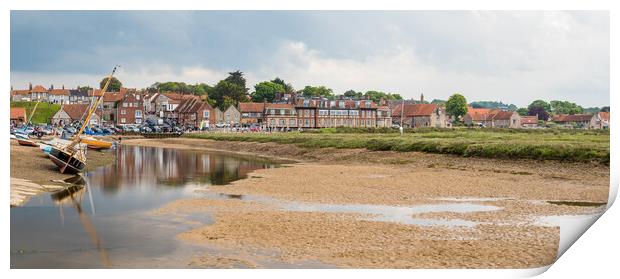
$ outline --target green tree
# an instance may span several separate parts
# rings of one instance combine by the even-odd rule
[[[534,100],[528,107],[528,115],[532,116],[536,116],[537,115],[539,120],[543,120],[545,121],[550,118],[549,117],[549,112],[551,108],[550,104],[542,100]]]
[[[447,102],[444,100],[438,99],[434,99],[429,103],[434,104],[444,104]]]
[[[521,116],[527,116],[528,114],[528,109],[526,108],[519,108],[515,111]]]
[[[550,102],[550,105],[554,114],[579,114],[584,112],[584,108],[574,103],[566,101],[562,101],[554,100]]]
[[[93,89],[92,87],[88,86],[79,86],[78,85],[77,90],[82,93],[87,93],[88,91]]]
[[[601,108],[600,111],[601,112],[610,112],[610,108],[609,106],[605,106]]]
[[[385,92],[370,90],[372,91],[367,91],[363,96],[368,99],[375,101],[373,102],[378,102],[382,99],[386,100],[401,100],[402,98],[399,94],[385,93]]]
[[[282,86],[284,90],[284,93],[294,93],[295,91],[293,87],[290,83],[287,83],[283,80],[278,77],[275,78],[275,79],[270,82],[272,82],[276,84],[278,84]]]
[[[122,86],[122,84],[116,77],[112,77],[112,78],[109,85],[107,89],[107,92],[119,92]],[[103,88],[108,79],[108,77],[104,77],[100,83],[100,89],[104,89]]]
[[[235,105],[239,103],[238,102],[234,100],[234,99],[228,96],[224,96],[223,100],[220,107],[221,110],[224,111],[230,107]]]
[[[364,95],[360,92],[357,92],[353,90],[349,90],[345,92],[342,94],[346,97],[353,98],[360,98]]]
[[[285,91],[284,86],[279,83],[275,83],[271,81],[265,81],[255,85],[255,91],[252,95],[252,101],[257,102],[272,102],[275,98],[276,93],[284,93]]]
[[[238,70],[234,72],[229,72],[229,76],[224,80],[230,83],[238,85],[240,87],[245,88],[246,86],[246,80],[243,75],[243,72],[242,72]],[[246,91],[247,93],[247,88]]]
[[[445,104],[446,106],[446,112],[451,115],[458,119],[463,116],[467,113],[467,102],[464,96],[460,94],[456,93],[449,97]]]
[[[324,86],[320,86],[316,87],[312,86],[305,86],[303,90],[301,90],[301,93],[306,97],[321,97],[321,96],[329,99],[333,99],[335,97],[333,93],[333,90]]]

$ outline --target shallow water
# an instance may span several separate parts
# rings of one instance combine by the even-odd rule
[[[74,187],[62,193],[46,194],[34,197],[22,207],[11,208],[11,268],[55,268],[144,267],[184,267],[190,261],[189,257],[202,248],[175,241],[175,235],[194,227],[212,222],[209,215],[190,216],[189,220],[164,218],[152,215],[148,212],[178,198],[198,197],[196,189],[214,184],[221,185],[246,177],[249,172],[257,169],[277,167],[276,163],[258,159],[211,153],[158,148],[122,146],[117,151],[117,164],[99,168],[84,174],[84,185]]]

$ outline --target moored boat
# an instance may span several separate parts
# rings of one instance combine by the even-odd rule
[[[29,139],[27,139],[17,138],[17,140],[20,145],[25,146],[38,147],[39,145],[33,141]]]
[[[50,146],[50,151],[48,155],[51,160],[54,164],[58,166],[61,173],[79,173],[85,168],[86,164],[85,165],[86,158],[83,150],[76,147],[68,147]]]
[[[74,135],[70,143],[66,144],[59,144],[52,146],[49,154],[48,155],[52,162],[58,166],[61,173],[78,173],[84,170],[86,163],[86,151],[80,147],[82,140],[81,136],[89,122],[92,115],[101,102],[117,68],[115,66],[112,72],[107,79],[105,84],[102,89],[101,94],[97,100],[90,108],[79,131]]]
[[[85,144],[89,147],[88,148],[100,150],[98,149],[108,149],[112,147],[113,143],[111,142],[106,141],[94,138],[95,137],[86,137],[81,139],[81,143]]]

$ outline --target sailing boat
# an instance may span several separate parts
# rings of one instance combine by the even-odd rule
[[[23,146],[25,146],[38,147],[39,145],[30,139],[29,140],[29,136],[25,133],[16,133],[16,137],[19,144]],[[27,123],[31,124],[31,120],[34,114],[35,113],[41,99],[37,99],[37,104],[36,102],[35,106],[32,111]]]
[[[81,135],[88,124],[92,115],[102,100],[104,95],[117,68],[115,66],[102,89],[102,93],[93,106],[89,108],[88,113],[80,129],[73,137],[72,141],[67,144],[59,144],[51,147],[50,153],[48,154],[53,163],[57,165],[61,173],[77,173],[82,171],[86,165],[86,157],[85,150],[79,148],[79,145],[82,140]]]

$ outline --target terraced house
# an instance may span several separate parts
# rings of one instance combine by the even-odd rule
[[[263,116],[266,104],[265,103],[249,102],[241,102],[238,106],[239,113],[241,114],[240,123],[243,124],[263,124]]]
[[[178,116],[177,121],[179,125],[199,128],[208,127],[212,124],[216,123],[216,116],[214,112],[213,114],[213,109],[207,102],[203,102],[198,96],[191,98],[187,98],[182,101],[179,106],[175,108],[176,115]]]
[[[134,91],[123,94],[117,105],[117,125],[138,124],[142,124],[144,118],[143,111],[144,113],[143,96],[138,92]]]
[[[267,128],[297,128],[297,114],[295,108],[292,104],[267,104],[265,110],[265,120]]]

